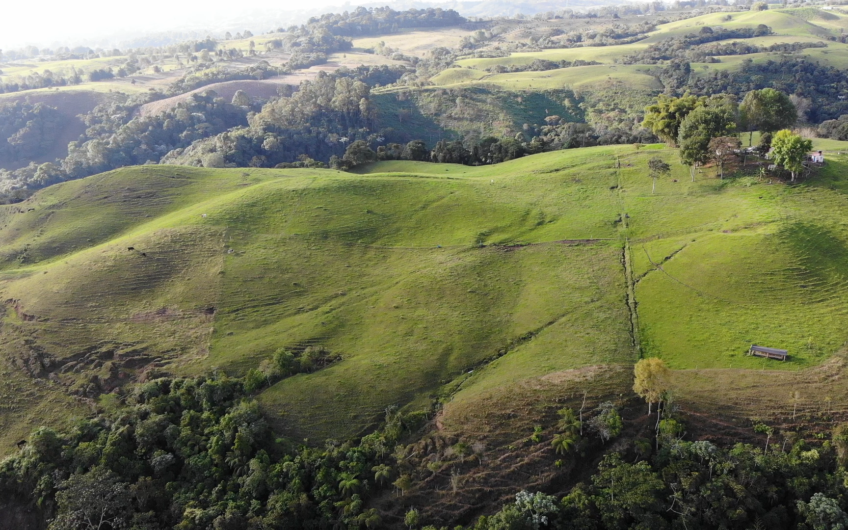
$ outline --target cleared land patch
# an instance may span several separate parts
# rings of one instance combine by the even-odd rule
[[[362,49],[367,50],[372,49],[381,43],[404,54],[423,57],[431,50],[438,47],[454,48],[459,45],[463,37],[471,35],[472,31],[455,28],[448,28],[425,31],[405,31],[389,35],[357,39],[353,40],[354,49]]]

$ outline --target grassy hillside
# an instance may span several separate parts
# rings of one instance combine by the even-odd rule
[[[477,73],[472,70],[447,69],[433,78],[433,83],[444,87],[457,86],[492,85],[502,89],[515,91],[559,89],[565,87],[579,88],[588,85],[595,85],[611,80],[627,81],[634,88],[642,90],[661,90],[662,86],[656,78],[644,72],[646,67],[638,65],[594,65],[567,68],[540,72],[523,72],[496,74]]]
[[[646,73],[653,65],[617,65],[623,57],[642,51],[652,44],[671,38],[696,33],[705,27],[733,29],[751,28],[763,23],[772,28],[773,35],[748,39],[729,39],[718,43],[742,42],[753,45],[766,46],[781,43],[826,42],[828,47],[806,49],[794,55],[808,57],[823,64],[843,68],[848,64],[848,45],[826,41],[827,37],[841,35],[848,23],[848,15],[810,8],[763,12],[713,13],[661,25],[645,39],[632,44],[551,49],[529,52],[513,53],[506,57],[461,59],[455,64],[462,69],[449,69],[434,78],[433,82],[440,86],[465,86],[489,84],[512,90],[529,90],[550,88],[592,86],[609,79],[625,80],[635,88],[645,91],[662,89],[657,80]],[[539,59],[551,61],[597,61],[600,65],[536,72],[490,75],[485,70],[498,65],[513,66],[527,65]],[[701,64],[692,63],[693,71],[698,76],[713,70],[735,70],[740,68],[743,60],[751,59],[754,63],[780,59],[781,53],[755,53],[743,55],[720,56],[718,63]]]
[[[439,28],[426,31],[416,31],[408,30],[393,34],[376,37],[368,37],[353,40],[354,49],[372,50],[381,43],[388,47],[410,56],[424,57],[433,49],[439,47],[455,48],[459,45],[463,37],[471,35],[472,31],[455,28]]]
[[[212,170],[159,166],[129,168],[48,188],[25,202],[0,208],[0,294],[5,302],[0,347],[10,381],[33,388],[3,420],[9,428],[1,441],[6,445],[26,427],[20,420],[50,399],[68,403],[66,395],[95,396],[131,381],[163,373],[240,372],[256,367],[278,349],[323,346],[342,360],[324,369],[283,380],[261,394],[260,400],[281,433],[303,438],[345,437],[373,426],[387,406],[428,407],[435,399],[444,402],[443,425],[460,428],[470,419],[526,400],[545,402],[610,383],[627,387],[615,370],[627,371],[638,355],[634,344],[641,343],[644,354],[661,356],[675,369],[729,368],[741,376],[765,364],[743,354],[751,343],[790,349],[790,362],[768,364],[778,382],[781,371],[809,370],[836,354],[848,338],[848,286],[845,282],[848,233],[844,223],[846,162],[837,154],[817,176],[795,187],[749,177],[719,181],[708,171],[690,182],[674,151],[617,146],[554,152],[485,168],[401,162],[379,163],[353,174],[315,170]],[[673,177],[658,182],[654,194],[645,171],[648,157],[658,155],[673,163]],[[633,280],[637,317],[628,311],[628,282]],[[42,421],[55,422],[61,415],[54,409]]]

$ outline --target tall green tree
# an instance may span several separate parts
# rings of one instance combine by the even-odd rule
[[[343,493],[348,494],[355,492],[359,488],[360,484],[360,480],[356,478],[357,477],[350,473],[343,473],[339,481],[339,488]]]
[[[709,144],[713,138],[729,135],[733,133],[736,127],[733,114],[725,104],[711,107],[699,107],[688,114],[680,126],[678,139],[680,146],[680,158],[683,163],[690,166],[690,171],[693,182],[695,166],[705,164],[710,159]]]
[[[749,145],[751,145],[753,131],[757,130],[761,132],[771,132],[790,127],[797,121],[797,109],[788,96],[784,93],[772,88],[767,88],[760,90],[755,90],[748,92],[739,107],[740,115],[740,121],[744,129],[749,132]]]
[[[836,499],[830,498],[820,493],[814,493],[811,498],[809,504],[799,500],[797,503],[799,514],[803,517],[806,524],[805,528],[809,528],[813,530],[844,530],[848,529],[848,515],[841,509],[840,504]]]
[[[418,511],[414,508],[410,508],[410,510],[405,514],[404,522],[407,527],[411,529],[418,526],[419,520],[419,515]]]
[[[423,141],[419,140],[412,140],[403,149],[401,156],[401,159],[406,160],[421,161],[425,161],[429,160],[430,152]]]
[[[367,142],[360,140],[352,142],[347,148],[343,157],[343,160],[348,162],[354,166],[372,162],[377,160],[377,155],[369,146]]]
[[[558,411],[560,418],[558,425],[559,428],[563,433],[577,435],[580,433],[582,423],[572,408],[565,408]]]
[[[775,164],[782,166],[791,173],[791,181],[794,182],[798,173],[803,169],[803,162],[808,153],[812,150],[812,144],[811,140],[806,140],[786,129],[776,132],[772,141],[772,157]]]
[[[60,490],[56,495],[58,507],[58,517],[50,524],[50,530],[101,530],[126,527],[132,515],[131,496],[128,485],[120,481],[118,476],[107,468],[98,467],[85,474],[75,474],[61,484]]]
[[[661,94],[655,103],[645,108],[645,115],[642,125],[666,143],[672,146],[677,146],[680,126],[687,115],[697,108],[704,105],[706,99],[687,94],[681,97],[674,97]]]
[[[593,500],[601,515],[605,528],[662,528],[656,525],[656,514],[666,509],[658,502],[658,493],[663,490],[664,484],[647,462],[642,461],[635,464],[624,463],[618,453],[612,453],[604,458],[598,467],[598,473],[592,477],[596,492]]]
[[[232,105],[240,106],[249,107],[252,103],[251,97],[242,90],[237,90],[233,96],[232,101]]]

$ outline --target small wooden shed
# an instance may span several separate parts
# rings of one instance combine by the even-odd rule
[[[749,351],[749,355],[784,361],[788,358],[788,350],[764,347],[752,344]]]

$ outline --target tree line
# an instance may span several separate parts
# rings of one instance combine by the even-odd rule
[[[653,452],[650,439],[635,440],[629,454],[614,452],[605,456],[590,479],[577,485],[562,498],[542,493],[519,492],[514,502],[492,516],[480,518],[473,530],[617,530],[631,528],[707,530],[718,528],[746,530],[753,528],[813,530],[829,530],[848,527],[848,490],[843,479],[848,445],[844,428],[837,428],[830,441],[814,447],[788,432],[784,443],[765,448],[740,443],[726,449],[707,441],[684,441],[685,425],[680,419],[669,417],[660,421],[658,432],[659,448]]]
[[[848,100],[839,98],[848,91],[848,74],[844,71],[831,66],[821,65],[808,60],[786,57],[779,60],[770,60],[756,64],[748,59],[744,60],[739,71],[729,72],[714,71],[702,76],[695,77],[686,86],[693,94],[704,95],[724,93],[735,95],[740,98],[750,91],[770,88],[809,100],[803,118],[810,123],[820,123],[827,120],[837,119],[844,114],[848,114]]]
[[[354,37],[370,35],[379,35],[396,32],[402,29],[447,27],[464,24],[468,21],[455,10],[438,8],[412,9],[404,11],[397,11],[388,7],[365,8],[361,6],[350,12],[346,12],[339,14],[326,14],[319,17],[313,17],[308,21],[307,26],[322,26],[335,35]]]

